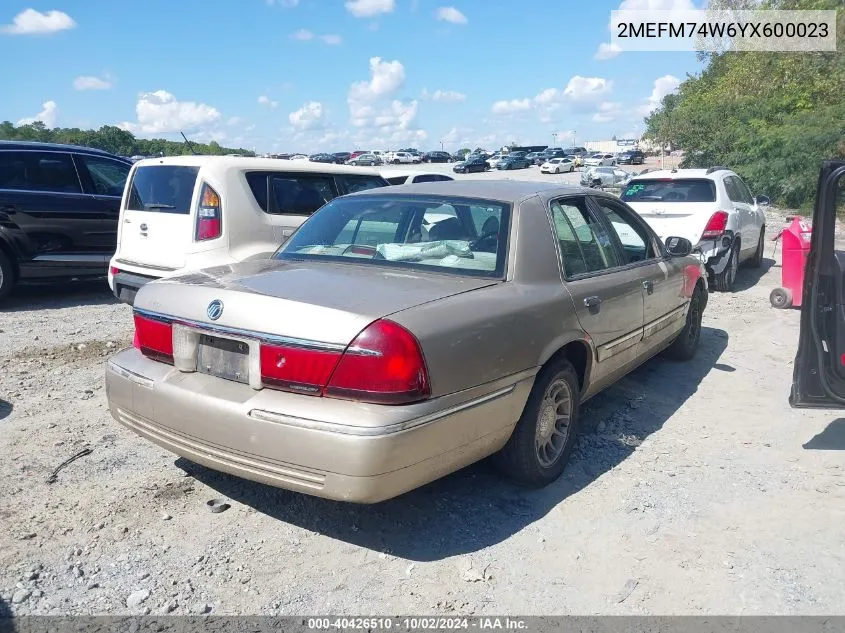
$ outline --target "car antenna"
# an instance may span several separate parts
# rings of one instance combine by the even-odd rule
[[[180,131],[180,133],[188,146],[190,150],[193,155],[198,155],[192,143],[190,142],[182,131]]]

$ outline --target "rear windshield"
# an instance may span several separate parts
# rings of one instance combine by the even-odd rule
[[[713,181],[706,179],[673,179],[669,180],[651,179],[640,179],[630,182],[620,197],[623,201],[632,202],[644,201],[667,202],[714,202],[716,198],[716,191]]]
[[[153,165],[138,167],[133,175],[127,208],[131,210],[183,214],[190,214],[191,203],[199,169],[198,167],[170,165]]]
[[[509,217],[509,207],[500,202],[440,196],[356,196],[335,199],[316,212],[281,248],[274,257],[284,260],[318,260],[400,268],[432,270],[453,274],[488,277],[502,277],[506,260]]]

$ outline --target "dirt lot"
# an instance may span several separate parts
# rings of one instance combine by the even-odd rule
[[[379,506],[351,506],[302,496],[221,475],[178,459],[123,429],[108,415],[103,386],[104,359],[131,339],[130,309],[113,302],[103,283],[20,290],[0,310],[0,455],[0,598],[19,614],[99,613],[428,614],[832,614],[845,612],[845,464],[845,421],[834,412],[790,410],[787,403],[799,318],[798,312],[770,309],[767,293],[780,282],[780,268],[769,258],[761,271],[742,270],[735,293],[710,295],[698,357],[687,364],[654,359],[587,405],[583,413],[589,424],[562,479],[546,489],[530,492],[502,482],[484,462]],[[44,481],[55,467],[87,446],[93,451],[64,468],[51,485]],[[205,502],[222,497],[232,506],[223,513],[210,513]],[[783,219],[772,213],[769,232],[780,228]]]

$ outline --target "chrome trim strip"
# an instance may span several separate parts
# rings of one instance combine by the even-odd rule
[[[274,423],[314,430],[364,437],[378,437],[390,435],[412,429],[435,422],[449,416],[481,405],[508,395],[516,389],[514,384],[485,395],[428,415],[423,416],[406,421],[379,427],[361,427],[295,417],[261,409],[253,409],[248,413],[249,417],[261,421]]]
[[[115,258],[115,264],[123,264],[131,266],[137,266],[137,267],[163,271],[168,272],[172,272],[178,270],[177,268],[174,268],[142,263],[120,258]]]
[[[109,263],[110,255],[87,255],[65,254],[56,254],[54,255],[47,254],[34,256],[31,261],[44,262],[87,262],[99,264]]]
[[[637,330],[612,341],[598,348],[597,352],[599,361],[605,360],[616,354],[621,352],[631,347],[642,339],[643,335],[643,328],[638,328]]]
[[[144,316],[158,320],[186,326],[205,331],[215,332],[219,334],[228,335],[294,347],[319,351],[336,351],[341,352],[345,350],[347,345],[289,337],[225,326],[216,325],[167,315],[143,309],[135,308],[134,312]]]
[[[685,304],[651,322],[644,327],[644,339],[664,329],[685,316],[685,312],[687,308],[687,304]]]
[[[112,201],[120,201],[123,196],[109,196],[101,194],[93,194],[80,191],[80,192],[53,191],[24,189],[0,188],[0,192],[8,194],[18,193],[23,194],[31,194],[55,196],[69,196],[104,199]]]
[[[152,389],[154,388],[154,382],[152,379],[148,378],[124,368],[110,359],[107,364],[107,368],[118,375],[131,381],[145,388]]]

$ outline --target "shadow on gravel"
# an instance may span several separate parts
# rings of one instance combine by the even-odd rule
[[[839,418],[830,423],[822,432],[810,439],[807,443],[803,444],[803,448],[809,450],[845,450],[845,419]]]
[[[0,633],[12,633],[17,630],[13,618],[13,613],[9,605],[0,597]]]
[[[771,268],[776,264],[775,260],[768,258],[764,258],[762,264],[759,268],[749,268],[744,266],[738,271],[732,292],[735,293],[747,290],[756,285],[762,277],[766,275]]]
[[[9,402],[0,398],[0,421],[7,417],[12,413],[13,405]]]
[[[106,278],[91,280],[60,283],[21,285],[13,289],[12,293],[0,306],[0,312],[10,313],[24,311],[31,311],[43,309],[59,309],[77,306],[107,305],[118,302],[110,291]]]
[[[581,433],[563,477],[548,487],[538,490],[520,488],[501,479],[485,460],[395,499],[369,506],[333,502],[254,483],[211,470],[179,457],[175,465],[221,494],[269,516],[348,543],[415,561],[430,561],[477,551],[501,542],[546,515],[563,500],[589,486],[594,480],[626,459],[644,439],[656,431],[691,397],[727,347],[728,333],[703,326],[697,358],[684,364],[660,358],[651,360],[611,388],[587,402],[582,410]]]

